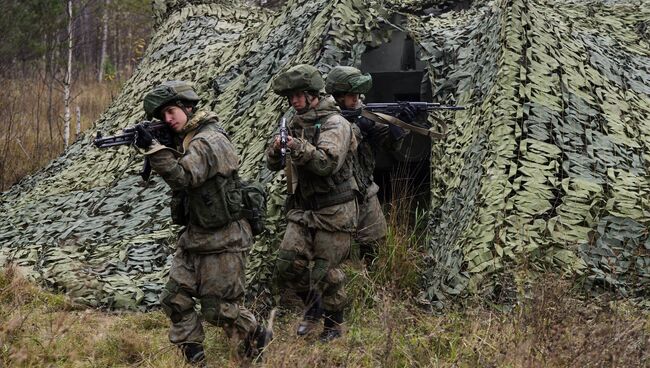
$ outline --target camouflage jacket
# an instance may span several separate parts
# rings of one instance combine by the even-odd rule
[[[375,152],[378,150],[394,151],[399,149],[401,145],[402,139],[397,139],[390,133],[388,125],[375,121],[371,121],[366,124],[364,129],[355,129],[359,143],[355,159],[355,175],[360,191],[364,198],[369,198],[377,193],[379,189],[378,185],[374,181],[373,175],[376,163],[375,158]],[[362,109],[364,106],[361,100],[355,109]],[[369,119],[360,116],[359,119]],[[354,121],[355,125],[359,122]]]
[[[335,232],[339,231],[352,232],[356,229],[357,213],[356,195],[358,188],[353,173],[353,154],[357,147],[357,142],[350,123],[340,115],[340,111],[331,95],[321,98],[319,105],[303,114],[295,115],[289,125],[290,134],[293,138],[295,145],[291,152],[292,169],[297,180],[296,192],[293,199],[295,205],[288,206],[287,219],[314,228]],[[339,189],[352,192],[352,196],[340,203],[322,208],[316,208],[307,204],[311,203],[318,204],[320,195],[326,196],[330,193],[335,193]],[[266,150],[267,167],[272,170],[282,170],[279,151],[274,150],[272,143]]]
[[[212,112],[197,112],[187,124],[181,136],[182,142],[176,150],[161,145],[155,141],[146,153],[149,157],[152,169],[160,175],[173,191],[191,191],[199,187],[209,179],[217,175],[230,176],[239,169],[239,158],[233,145],[225,135],[213,129],[200,129],[208,124],[217,124],[216,114]],[[179,238],[178,246],[188,251],[200,253],[239,252],[249,250],[252,242],[252,235],[250,227],[246,220],[242,219],[217,229],[206,229],[190,223]]]

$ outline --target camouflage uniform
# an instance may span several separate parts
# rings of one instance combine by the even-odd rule
[[[353,177],[352,154],[356,148],[356,140],[350,123],[340,115],[340,111],[332,97],[321,95],[317,106],[294,116],[289,125],[290,134],[294,140],[295,147],[291,150],[292,169],[297,180],[296,192],[288,199],[287,212],[288,225],[278,253],[277,269],[281,283],[288,288],[296,291],[308,305],[308,293],[315,293],[322,296],[322,304],[326,317],[326,334],[328,326],[328,315],[337,314],[336,323],[342,323],[342,312],[346,304],[346,294],[344,289],[345,275],[339,264],[347,258],[353,233],[357,224],[357,184]],[[266,151],[267,167],[276,171],[283,169],[279,152],[270,144]],[[314,68],[309,67],[312,73],[316,73]],[[321,318],[317,313],[314,318]]]
[[[345,293],[343,287],[344,273],[337,267],[348,255],[352,233],[356,227],[357,206],[354,195],[356,185],[351,174],[351,159],[347,157],[353,146],[353,137],[350,124],[339,114],[333,99],[329,97],[321,100],[318,107],[294,118],[290,124],[291,134],[301,147],[291,151],[294,172],[298,175],[298,186],[294,195],[289,201],[294,203],[287,213],[288,225],[280,250],[279,262],[289,262],[293,264],[279,266],[286,275],[281,275],[289,288],[298,291],[305,291],[322,279],[323,304],[325,309],[336,311],[342,310],[345,304]],[[333,175],[342,168],[350,173],[339,186],[348,191],[342,195],[343,202],[325,207],[319,208],[318,192],[314,192],[308,180],[325,181],[317,177],[327,173]],[[273,170],[281,170],[279,153],[269,147],[266,152],[268,167]],[[316,138],[316,130],[313,126],[320,120],[320,133]],[[312,260],[315,266],[311,276],[308,267]]]
[[[387,230],[386,220],[377,195],[379,187],[374,181],[373,175],[375,166],[375,149],[395,150],[401,140],[396,141],[389,132],[389,126],[376,122],[371,126],[360,131],[361,137],[356,154],[356,166],[355,175],[361,192],[363,196],[359,206],[359,219],[355,239],[360,245],[361,254],[375,254],[377,245],[383,243]],[[356,108],[360,109],[364,107],[360,102]]]
[[[161,297],[161,304],[173,322],[169,335],[171,342],[177,344],[185,342],[203,342],[204,335],[200,319],[194,309],[194,297],[200,299],[203,317],[209,322],[224,327],[230,336],[234,330],[242,340],[258,325],[252,313],[240,305],[244,292],[246,255],[252,243],[252,232],[246,220],[240,219],[217,229],[205,229],[191,222],[179,238],[170,273],[169,280]],[[235,174],[240,164],[235,149],[225,135],[209,127],[217,124],[216,114],[209,112],[198,112],[186,125],[184,142],[186,146],[181,157],[177,152],[153,144],[149,157],[152,167],[174,191],[192,190],[216,175],[230,177]]]
[[[186,226],[179,238],[169,274],[169,280],[160,297],[162,308],[172,321],[169,338],[172,343],[180,345],[190,363],[201,363],[203,359],[202,342],[205,336],[200,319],[224,328],[228,336],[233,336],[246,342],[249,350],[251,341],[264,331],[250,311],[241,305],[245,289],[245,277],[246,257],[252,243],[253,235],[249,224],[240,214],[241,198],[237,199],[239,158],[234,147],[218,124],[216,114],[212,112],[189,113],[184,109],[188,120],[177,138],[182,140],[175,149],[165,146],[154,140],[145,153],[150,161],[152,169],[158,173],[172,189],[172,217],[175,222]],[[202,316],[196,313],[194,297],[200,301]],[[201,354],[198,358],[188,355],[188,346],[194,350],[193,354]],[[152,108],[147,109],[147,97],[144,108],[149,112]]]
[[[360,117],[352,121],[360,129],[355,129],[359,143],[358,148],[355,153],[355,176],[362,198],[359,204],[359,212],[358,227],[355,234],[355,240],[359,243],[361,255],[375,254],[377,246],[382,243],[385,238],[387,229],[386,220],[377,196],[380,187],[374,182],[373,175],[375,167],[375,150],[381,149],[386,150],[398,150],[402,140],[400,135],[391,134],[390,127],[385,124],[370,120],[364,117]],[[352,67],[338,66],[331,70],[326,80],[326,91],[331,94],[342,93],[360,94],[369,92],[372,85],[371,75],[362,75],[358,69]],[[364,105],[359,101],[354,110],[363,109]]]

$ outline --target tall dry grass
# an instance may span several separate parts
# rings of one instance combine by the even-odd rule
[[[43,78],[33,77],[17,79],[0,78],[0,111],[3,119],[0,131],[0,191],[4,191],[27,175],[45,166],[48,162],[62,153],[64,149],[63,128],[63,91],[55,84],[50,86]],[[119,82],[109,81],[101,83],[94,81],[85,82],[81,81],[73,86],[71,133],[70,142],[75,141],[76,129],[76,107],[79,107],[81,119],[81,131],[87,130],[108,106],[119,90]]]
[[[646,367],[650,365],[650,314],[626,302],[589,298],[574,293],[569,282],[549,276],[541,279],[531,285],[535,293],[522,299],[511,311],[491,308],[482,303],[472,304],[440,314],[426,313],[409,299],[397,296],[388,288],[360,275],[350,287],[350,293],[356,296],[365,281],[374,301],[372,306],[352,304],[344,325],[345,335],[327,344],[318,341],[318,330],[306,337],[296,337],[295,332],[301,310],[282,309],[275,325],[275,338],[268,347],[261,362],[255,364],[239,359],[221,328],[204,324],[206,331],[205,349],[209,366],[222,367],[348,367],[352,368],[389,367]],[[168,319],[159,311],[144,313],[112,313],[82,308],[73,304],[63,295],[44,292],[21,276],[17,269],[9,267],[0,272],[0,367],[187,367],[179,353],[167,340]]]

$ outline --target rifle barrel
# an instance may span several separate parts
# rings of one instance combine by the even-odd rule
[[[135,126],[131,126],[122,129],[122,133],[111,136],[104,137],[98,132],[96,139],[92,140],[94,145],[99,148],[105,148],[123,145],[129,145],[133,143],[136,135],[136,130]],[[157,131],[163,133],[170,128],[163,122],[159,121],[143,121],[141,123],[147,130],[153,134],[155,138],[159,138]]]
[[[369,103],[365,105],[365,109],[372,111],[379,111],[384,110],[399,109],[401,105],[407,103],[416,108],[420,110],[434,111],[437,110],[463,110],[466,108],[464,106],[442,105],[439,103],[415,102],[393,102],[389,103]]]

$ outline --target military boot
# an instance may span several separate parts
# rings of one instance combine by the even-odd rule
[[[199,367],[205,367],[205,355],[203,347],[201,343],[185,343],[178,345],[183,354],[187,362],[192,365]]]
[[[323,315],[324,317],[324,329],[320,336],[320,341],[324,342],[328,342],[339,337],[341,337],[342,333],[343,311],[331,312],[333,311],[324,311]]]
[[[300,296],[304,303],[306,308],[302,320],[299,324],[297,331],[297,336],[304,336],[311,332],[318,323],[319,322],[323,312],[322,307],[322,299],[319,293],[313,289],[309,291],[296,293]]]
[[[268,328],[258,324],[253,332],[246,338],[244,347],[245,351],[245,356],[249,358],[256,359],[260,358],[264,350],[273,338],[273,333],[272,328]]]

